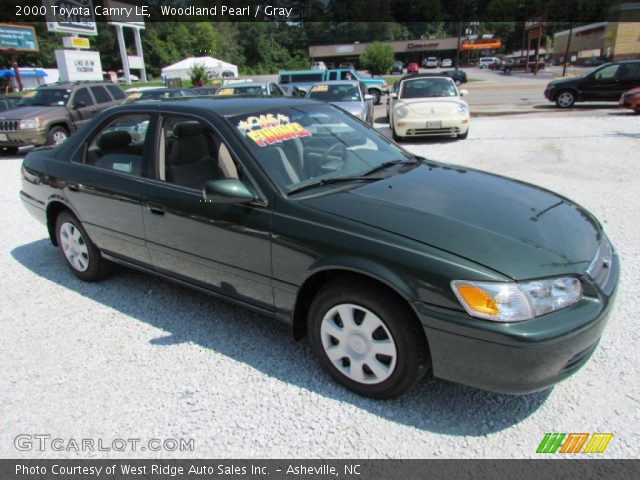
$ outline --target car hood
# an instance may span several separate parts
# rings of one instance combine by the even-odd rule
[[[595,256],[602,232],[598,222],[586,211],[565,198],[546,190],[524,183],[471,169],[428,163],[401,174],[347,191],[310,198],[301,201],[307,206],[387,231],[471,260],[517,280],[567,274],[582,274]]]
[[[332,102],[330,103],[338,107],[339,107],[355,116],[361,116],[365,110],[364,105],[360,102]]]
[[[56,110],[66,110],[66,107],[60,106],[26,106],[22,107],[18,107],[0,114],[0,118],[10,120],[17,120],[29,118],[33,118],[38,116],[49,115]]]
[[[419,115],[438,115],[454,113],[457,111],[459,105],[463,105],[467,106],[466,102],[456,98],[455,96],[450,99],[443,100],[427,99],[413,99],[403,100],[403,104],[413,113]]]

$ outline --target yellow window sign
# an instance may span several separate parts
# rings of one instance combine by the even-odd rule
[[[311,91],[314,92],[327,92],[328,90],[328,85],[316,85],[312,87]]]
[[[217,93],[217,95],[233,95],[234,91],[234,89],[232,88],[222,88],[224,89],[220,89]]]

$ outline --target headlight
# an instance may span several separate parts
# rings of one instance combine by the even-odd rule
[[[38,124],[37,119],[27,119],[23,120],[20,120],[19,127],[21,129],[34,129],[38,127]]]
[[[467,113],[469,112],[469,108],[466,105],[462,104],[458,104],[457,109],[458,113]]]
[[[499,322],[514,322],[528,320],[569,306],[579,301],[582,297],[582,287],[580,282],[577,278],[569,277],[562,277],[518,283],[476,282],[455,280],[451,282],[452,288],[458,299],[469,315],[479,318]]]
[[[403,106],[400,106],[396,107],[394,112],[397,117],[402,118],[406,117],[408,114],[409,113],[407,108]]]

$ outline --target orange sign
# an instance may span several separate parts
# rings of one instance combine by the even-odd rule
[[[478,50],[493,49],[497,49],[501,48],[501,40],[492,40],[490,41],[479,42],[471,43],[465,43],[461,45],[461,50]]]

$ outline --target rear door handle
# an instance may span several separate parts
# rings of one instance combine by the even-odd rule
[[[161,206],[149,204],[147,207],[150,212],[150,213],[161,216],[165,215],[165,208]]]

